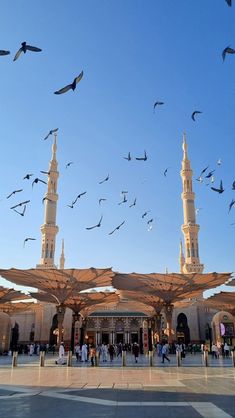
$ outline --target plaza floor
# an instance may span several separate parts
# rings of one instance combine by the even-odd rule
[[[188,354],[181,367],[177,367],[175,356],[170,356],[171,363],[162,364],[159,358],[154,357],[154,367],[148,367],[148,357],[140,356],[137,365],[131,355],[127,356],[127,367],[121,367],[121,358],[115,359],[113,363],[107,362],[98,367],[91,367],[90,363],[77,363],[74,357],[72,367],[55,365],[56,356],[46,356],[45,367],[39,367],[39,357],[18,356],[18,367],[11,367],[11,357],[0,357],[0,416],[14,418],[53,418],[73,418],[83,416],[87,418],[96,417],[125,418],[182,417],[228,418],[235,417],[235,369],[232,365],[231,358],[222,360],[209,360],[210,367],[203,367],[201,354],[193,355]]]

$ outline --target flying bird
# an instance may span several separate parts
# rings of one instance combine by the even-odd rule
[[[32,175],[33,177],[33,173],[29,174],[26,174],[23,179],[24,180],[25,179],[29,180]]]
[[[130,152],[128,152],[128,156],[126,157],[122,157],[125,159],[129,161],[131,161],[131,157]]]
[[[137,199],[135,198],[133,203],[129,206],[130,208],[136,205],[136,203]]]
[[[52,135],[52,134],[57,132],[59,128],[55,128],[57,129],[53,129],[49,131],[49,132],[44,139],[45,140],[47,140],[50,135]]]
[[[196,208],[195,212],[196,214],[197,216],[199,212],[199,211],[203,209],[201,208]]]
[[[57,95],[65,93],[71,89],[74,91],[75,90],[78,83],[79,83],[83,76],[83,71],[76,77],[75,77],[72,83],[67,85],[59,90],[58,90],[53,93]]]
[[[155,112],[155,108],[158,106],[160,106],[164,104],[164,102],[158,101],[157,100],[154,104],[153,109]]]
[[[10,51],[6,50],[0,50],[0,56],[5,56],[10,54]]]
[[[20,212],[15,209],[13,209],[15,212],[22,216],[24,216],[26,209],[26,204],[25,204],[22,212]]]
[[[197,178],[195,179],[201,183],[203,182],[203,178],[200,176]]]
[[[36,177],[32,183],[32,189],[35,183],[36,184],[39,182],[44,183],[46,186],[47,184],[45,181],[38,178],[37,179]]]
[[[229,7],[230,6],[231,8],[232,4],[232,0],[225,0]]]
[[[235,181],[233,181],[232,188],[232,190],[235,190]]]
[[[124,221],[119,225],[118,225],[115,229],[111,231],[108,235],[112,235],[115,231],[120,229],[120,227],[126,222]]]
[[[147,222],[148,225],[153,222],[153,218],[149,220]]]
[[[142,215],[142,220],[146,215],[147,217],[147,214],[151,211],[147,211],[143,213],[145,214]]]
[[[67,205],[68,207],[73,208],[79,198],[82,198],[80,197],[84,195],[88,192],[84,191],[86,192],[83,192],[78,195],[77,196],[74,201],[73,201],[71,205]]]
[[[235,203],[235,201],[233,198],[231,202],[229,205],[229,209],[228,214],[230,212]]]
[[[37,239],[29,237],[28,237],[26,238],[25,239],[23,245],[24,247],[25,245],[25,243],[30,240],[32,240],[32,241]]]
[[[123,198],[123,200],[122,201],[117,204],[120,205],[127,202],[126,196],[124,193]]]
[[[136,157],[136,160],[142,161],[140,160],[145,161],[147,160],[147,155],[145,150],[144,152],[144,157]]]
[[[101,222],[102,222],[103,217],[102,215],[98,223],[98,224],[95,225],[91,227],[86,227],[87,230],[89,230],[93,229],[97,227],[100,227],[101,226]]]
[[[20,206],[25,205],[31,201],[29,200],[25,201],[24,201],[17,204],[10,208],[10,209],[14,209],[18,207],[22,207]]]
[[[109,180],[109,173],[106,178],[103,180],[98,183],[101,184]]]
[[[73,164],[72,160],[71,162],[67,163],[65,168],[67,169],[69,167]]]
[[[100,198],[99,201],[99,205],[100,205],[102,201],[106,201],[108,199],[104,198]]]
[[[170,167],[167,167],[164,171],[164,173],[163,173],[165,177],[166,177],[168,170]]]
[[[26,42],[22,42],[21,45],[20,49],[19,49],[15,55],[14,59],[12,60],[15,61],[18,59],[22,52],[25,54],[27,50],[30,51],[36,52],[40,52],[43,50],[41,49],[40,48],[28,45],[27,44]]]
[[[220,183],[220,188],[217,188],[211,187],[212,190],[218,192],[220,194],[224,192],[223,184],[222,183],[222,179]]]
[[[194,111],[191,116],[191,117],[193,120],[194,121],[195,121],[195,117],[197,114],[201,114],[203,112],[199,111]]]
[[[223,61],[225,60],[226,56],[226,54],[234,54],[235,52],[235,50],[229,46],[225,48],[222,53],[222,57]]]
[[[22,192],[24,190],[22,189],[17,189],[19,190],[15,190],[9,194],[6,198],[8,199],[9,198],[13,195],[19,192]]]

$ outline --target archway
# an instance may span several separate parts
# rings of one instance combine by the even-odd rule
[[[218,312],[213,316],[212,320],[213,340],[213,341],[219,343],[223,343],[227,342],[227,344],[233,347],[235,343],[235,319],[231,313],[224,311],[220,311],[222,312]]]
[[[180,313],[177,318],[177,326],[176,331],[177,341],[181,343],[189,344],[190,340],[190,330],[188,326],[187,316],[183,313]]]

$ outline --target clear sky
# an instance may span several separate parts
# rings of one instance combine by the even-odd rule
[[[25,174],[34,173],[35,177],[45,178],[39,170],[47,170],[51,154],[52,136],[46,141],[42,140],[50,129],[59,128],[57,157],[59,168],[57,223],[60,229],[57,236],[56,265],[59,261],[62,237],[65,241],[66,268],[109,267],[122,272],[164,272],[167,266],[169,272],[179,272],[178,256],[183,216],[181,196],[182,186],[180,175],[182,155],[182,133],[186,131],[189,156],[195,179],[206,166],[215,171],[215,188],[223,180],[225,191],[221,196],[204,183],[194,182],[193,187],[196,194],[196,208],[201,208],[196,221],[200,224],[199,243],[200,257],[206,271],[234,271],[235,217],[235,206],[228,215],[229,204],[235,196],[232,184],[235,179],[234,161],[235,155],[235,55],[228,55],[222,62],[222,50],[229,45],[235,48],[235,7],[228,7],[225,0],[101,0],[39,1],[19,0],[13,4],[7,0],[1,0],[0,49],[9,49],[11,54],[0,58],[1,73],[0,82],[1,193],[0,198],[1,227],[0,242],[2,268],[32,268],[39,262],[41,249],[40,227],[43,222],[44,212],[42,201],[46,188],[42,183],[31,187],[32,181],[22,180]],[[76,90],[57,96],[53,92],[71,82],[83,69],[84,75]],[[40,53],[28,52],[13,63],[13,57],[23,41],[43,49]],[[10,210],[11,206],[25,199],[30,199],[24,218]],[[82,191],[88,192],[72,210],[67,205]],[[128,190],[127,204],[119,205],[122,190]],[[84,228],[97,224],[103,214],[102,227],[89,231]],[[108,233],[125,219],[124,226],[109,237]],[[6,200],[8,193],[21,188],[23,192]],[[148,156],[148,161],[136,161],[135,157],[144,155],[145,149]],[[195,109],[201,111],[194,123],[190,116]],[[28,236],[37,238],[23,247],[23,241]],[[157,101],[165,102],[153,112],[153,104]],[[154,218],[152,230],[148,231],[147,221]],[[109,174],[110,179],[101,185],[97,184]],[[133,159],[129,162],[123,159],[129,152]],[[69,160],[74,162],[69,168],[64,169]],[[150,211],[145,219],[140,216],[146,211]],[[98,204],[99,198],[107,198],[105,202]],[[129,207],[136,197],[136,207]],[[217,159],[223,160],[219,167]],[[162,175],[167,167],[167,176]]]

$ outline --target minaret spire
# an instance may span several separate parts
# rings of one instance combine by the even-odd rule
[[[62,247],[60,259],[60,269],[64,269],[65,262],[64,249],[64,239],[62,239]]]
[[[180,250],[179,259],[180,269],[180,273],[183,273],[183,268],[185,263],[185,259],[184,255],[183,248],[182,240],[180,240]]]
[[[183,252],[181,253],[180,257],[180,264],[181,272],[186,273],[191,273],[193,272],[202,273],[204,268],[203,264],[200,264],[198,244],[198,233],[200,226],[196,224],[195,213],[195,195],[192,189],[192,177],[193,173],[191,169],[190,162],[188,158],[188,154],[186,138],[186,134],[184,132],[183,137],[183,145],[182,143],[183,153],[182,168],[180,173],[182,178],[183,190],[181,196],[183,201],[183,205],[184,223],[182,226],[182,231],[184,235],[185,249],[185,261],[183,264]]]
[[[47,191],[44,197],[44,203],[45,207],[44,214],[44,223],[41,227],[42,239],[42,246],[40,264],[37,265],[37,268],[56,268],[54,261],[55,246],[56,240],[56,235],[59,229],[56,223],[56,213],[58,196],[57,191],[57,184],[59,173],[57,170],[58,163],[56,158],[57,144],[57,133],[54,133],[54,141],[52,147],[52,157],[49,164],[47,188]]]

